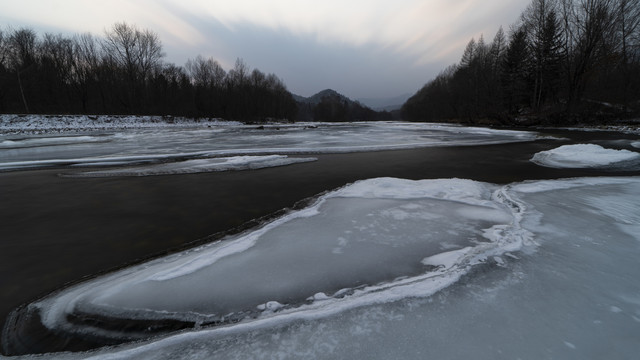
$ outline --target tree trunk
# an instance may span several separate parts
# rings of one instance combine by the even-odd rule
[[[30,113],[27,103],[26,98],[24,94],[23,88],[20,75],[20,71],[17,71],[18,82],[22,100],[27,114]]]

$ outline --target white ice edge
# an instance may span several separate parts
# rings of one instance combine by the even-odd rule
[[[66,314],[72,312],[77,303],[88,293],[101,294],[90,301],[100,303],[100,299],[136,282],[152,280],[161,281],[186,275],[212,264],[224,257],[244,251],[255,245],[261,235],[293,219],[312,216],[318,213],[319,206],[330,197],[356,196],[359,192],[364,198],[371,197],[371,189],[387,189],[394,186],[407,188],[409,194],[387,193],[381,196],[400,199],[431,197],[466,203],[471,205],[486,204],[487,200],[476,199],[480,188],[485,188],[480,193],[488,191],[487,184],[458,179],[414,181],[388,178],[361,181],[323,196],[314,204],[308,208],[285,215],[233,241],[212,244],[157,260],[67,289],[35,304],[41,311],[43,324],[50,329],[61,327],[71,332],[75,329],[64,321]],[[263,314],[257,319],[211,330],[215,332],[244,331],[237,329],[258,328],[279,323],[325,316],[356,307],[374,303],[391,302],[408,297],[428,296],[454,283],[474,265],[485,262],[487,258],[519,250],[524,244],[531,244],[531,234],[520,228],[519,223],[524,206],[513,199],[505,188],[499,188],[489,198],[513,210],[513,221],[508,225],[497,225],[485,230],[483,235],[492,242],[479,244],[461,251],[447,252],[447,267],[438,270],[356,290],[351,294],[342,299],[331,298],[290,309],[284,309],[273,315]],[[171,264],[169,269],[149,273],[157,264]],[[441,187],[447,183],[451,189],[456,189],[456,193],[449,197]],[[421,183],[426,188],[421,192],[414,191]],[[458,194],[467,192],[465,197]],[[167,313],[168,318],[174,316]]]
[[[409,297],[423,297],[431,295],[453,284],[463,275],[463,271],[456,269],[450,271],[447,275],[435,274],[427,277],[415,278],[410,281],[406,281],[393,287],[378,287],[361,290],[349,296],[349,302],[342,299],[331,298],[313,302],[312,304],[292,309],[287,309],[276,312],[268,312],[256,320],[244,321],[231,325],[227,325],[209,329],[185,332],[167,337],[154,342],[149,342],[112,354],[101,354],[86,359],[107,359],[134,358],[137,354],[141,354],[158,347],[169,346],[202,337],[216,336],[220,337],[245,333],[251,331],[281,327],[299,321],[311,321],[329,317],[356,308],[371,305],[394,302]]]
[[[329,297],[317,300],[310,304],[295,308],[285,309],[278,312],[267,312],[257,319],[253,320],[246,320],[235,324],[177,334],[157,341],[147,343],[112,354],[98,355],[88,359],[103,359],[134,358],[137,354],[141,354],[159,347],[169,347],[173,344],[178,344],[204,337],[210,338],[235,335],[257,330],[270,329],[285,326],[298,321],[310,321],[329,317],[356,308],[399,301],[411,297],[428,297],[452,285],[468,272],[469,267],[486,261],[488,257],[501,255],[510,252],[489,246],[481,250],[466,248],[441,254],[442,258],[437,261],[447,258],[448,265],[441,270],[387,284],[372,286],[358,290],[342,299]],[[523,243],[509,245],[510,251],[517,251]]]
[[[65,174],[65,176],[78,177],[100,177],[123,176],[147,176],[181,174],[191,174],[207,172],[250,170],[290,165],[299,163],[317,161],[317,158],[292,158],[285,155],[268,155],[264,156],[242,156],[187,160],[169,163],[155,164],[95,171],[88,171],[70,174]],[[97,166],[101,163],[90,163],[86,166]]]
[[[12,149],[25,147],[48,146],[69,145],[79,143],[88,143],[105,141],[104,137],[84,135],[79,135],[75,136],[63,136],[43,137],[39,137],[20,139],[7,139],[0,141],[0,150],[5,149]]]
[[[0,170],[9,170],[25,168],[44,167],[69,165],[76,167],[107,166],[125,165],[146,162],[176,159],[177,158],[202,158],[212,156],[217,156],[212,159],[221,159],[230,161],[244,157],[256,160],[263,160],[269,157],[279,156],[283,160],[287,155],[280,155],[276,149],[266,150],[213,151],[205,151],[169,154],[118,156],[95,157],[81,158],[40,160],[24,161],[0,163]],[[305,152],[294,153],[296,152],[282,152],[292,155],[301,155]],[[276,154],[265,155],[261,155],[270,152]]]
[[[255,245],[261,235],[276,227],[296,218],[313,216],[322,202],[322,198],[315,204],[305,209],[280,217],[258,229],[249,232],[236,241],[220,242],[205,245],[179,253],[151,261],[140,267],[135,267],[131,269],[126,269],[96,280],[97,284],[93,283],[92,292],[98,292],[103,288],[108,288],[113,293],[121,287],[113,283],[119,279],[126,279],[130,282],[139,277],[159,281],[170,279],[189,274],[202,268],[213,264],[221,258],[244,251]],[[83,283],[65,290],[61,294],[34,304],[42,310],[42,323],[52,330],[61,324],[70,331],[70,327],[63,320],[66,313],[71,312],[76,302],[87,290]],[[145,277],[145,269],[161,263],[172,263],[172,268],[168,270],[157,272],[149,278]],[[202,254],[190,257],[188,254],[202,252]],[[206,251],[209,247],[214,247],[213,251]],[[123,281],[121,286],[125,286],[128,282]]]
[[[634,178],[616,177],[599,178],[595,177],[584,177],[580,178],[574,178],[550,180],[536,180],[526,181],[512,185],[512,190],[521,193],[535,193],[555,190],[575,188],[589,186],[593,186],[611,184],[627,184],[635,182]]]
[[[458,261],[462,261],[463,265],[453,265],[442,271],[409,278],[390,284],[368,287],[364,289],[357,290],[346,298],[323,298],[308,305],[281,310],[277,312],[267,312],[254,320],[245,320],[235,324],[200,330],[186,332],[164,338],[158,341],[150,342],[112,354],[98,355],[87,359],[117,359],[121,357],[131,358],[158,347],[165,347],[202,337],[219,337],[240,334],[252,331],[282,327],[298,321],[311,321],[325,318],[345,312],[356,308],[399,301],[411,297],[428,297],[452,285],[468,272],[468,267],[475,264],[484,262],[491,254],[500,254],[504,252],[489,251],[485,254],[478,254],[468,249],[463,249],[455,252],[451,257]]]

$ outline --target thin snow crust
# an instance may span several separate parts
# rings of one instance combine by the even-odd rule
[[[288,323],[295,320],[322,317],[370,304],[391,302],[414,296],[428,296],[454,283],[476,265],[486,263],[489,259],[532,245],[531,234],[519,227],[522,206],[502,188],[489,184],[460,179],[415,181],[389,178],[378,178],[354,183],[320,197],[314,205],[279,218],[259,228],[228,239],[127,269],[70,288],[36,303],[45,325],[54,331],[86,332],[118,337],[111,330],[68,324],[67,315],[79,312],[118,318],[143,319],[175,319],[205,324],[233,320],[241,323],[223,327],[222,332]]]
[[[600,167],[606,166],[622,162],[640,160],[640,154],[636,152],[625,150],[608,149],[596,144],[577,144],[573,145],[564,145],[554,149],[537,153],[533,157],[531,161],[542,166],[557,168],[577,168]]]

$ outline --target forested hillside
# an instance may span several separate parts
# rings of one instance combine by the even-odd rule
[[[489,43],[482,37],[470,40],[459,63],[449,67],[428,83],[404,104],[402,111],[404,119],[416,121],[436,121],[487,122],[507,124],[560,123],[599,121],[638,117],[640,112],[640,0],[533,0],[507,33],[501,28]]]

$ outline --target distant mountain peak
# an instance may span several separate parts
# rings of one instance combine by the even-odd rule
[[[332,89],[325,89],[309,97],[304,97],[293,94],[294,99],[298,102],[298,116],[296,121],[362,121],[385,120],[392,120],[391,114],[387,113],[377,112],[358,101],[353,100]]]
[[[332,89],[324,89],[313,96],[329,96],[336,95],[343,96],[336,91]]]
[[[294,95],[294,99],[300,103],[319,104],[323,98],[328,97],[337,97],[349,103],[355,103],[357,102],[347,97],[332,89],[325,89],[311,96],[306,98],[298,95]]]

